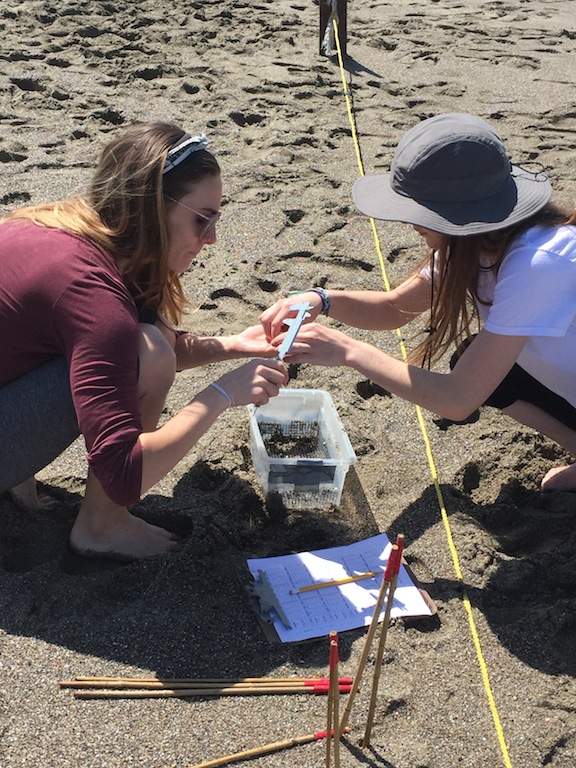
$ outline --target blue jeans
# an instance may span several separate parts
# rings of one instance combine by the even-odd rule
[[[29,478],[60,455],[80,434],[70,390],[68,365],[63,358],[57,358],[0,388],[0,493],[5,491]]]

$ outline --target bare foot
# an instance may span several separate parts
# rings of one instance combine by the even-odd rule
[[[547,472],[541,482],[541,487],[542,491],[576,491],[576,464],[553,468]]]
[[[178,538],[172,533],[160,527],[151,524],[131,514],[126,508],[118,507],[112,510],[108,509],[96,517],[82,506],[70,533],[70,546],[78,554],[89,557],[100,556],[124,560],[132,560],[150,557],[168,552],[177,544]]]
[[[31,477],[22,483],[11,488],[8,492],[15,504],[21,509],[25,511],[38,511],[42,510],[46,511],[56,506],[58,502],[47,494],[38,495],[36,477]]]

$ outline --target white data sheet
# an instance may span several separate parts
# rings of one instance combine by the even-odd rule
[[[273,602],[280,610],[271,612],[275,630],[282,642],[298,641],[327,635],[333,630],[337,632],[369,625],[371,621],[392,544],[385,533],[350,545],[288,555],[247,560],[248,567],[256,583],[264,581],[270,587]],[[432,611],[403,565],[399,575],[391,612],[391,617],[408,616],[430,616]],[[377,572],[376,576],[347,583],[302,591],[298,590],[328,581],[338,580],[369,572]],[[380,620],[384,614],[385,604]]]

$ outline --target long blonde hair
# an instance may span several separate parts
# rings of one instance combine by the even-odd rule
[[[431,304],[429,325],[418,335],[425,335],[410,354],[410,361],[424,365],[437,361],[451,347],[476,332],[479,319],[477,305],[485,302],[478,296],[478,282],[480,273],[488,269],[496,275],[511,242],[523,232],[536,225],[555,226],[576,223],[576,210],[570,214],[554,205],[549,204],[529,218],[506,229],[472,236],[443,236],[439,249],[427,255],[417,271],[431,265]],[[482,256],[490,258],[491,266],[483,266]]]
[[[180,128],[167,123],[153,122],[136,124],[109,143],[103,151],[86,194],[55,202],[23,207],[8,214],[4,219],[28,219],[41,226],[66,230],[91,240],[108,252],[115,260],[137,306],[157,309],[172,323],[178,323],[187,306],[179,276],[168,268],[169,235],[166,220],[165,197],[179,199],[205,177],[219,175],[220,169],[214,156],[206,150],[195,152],[186,160],[166,174],[162,173],[167,153],[186,133]]]

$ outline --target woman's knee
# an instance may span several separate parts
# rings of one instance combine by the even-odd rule
[[[68,366],[64,358],[58,358],[47,363],[0,388],[0,421],[2,437],[0,444],[0,491],[6,490],[26,480],[55,459],[79,436],[78,423],[70,389]]]
[[[175,351],[166,338],[156,326],[148,324],[140,324],[139,367],[139,381],[138,388],[141,395],[155,391],[168,391],[173,383],[176,372],[176,358]]]

